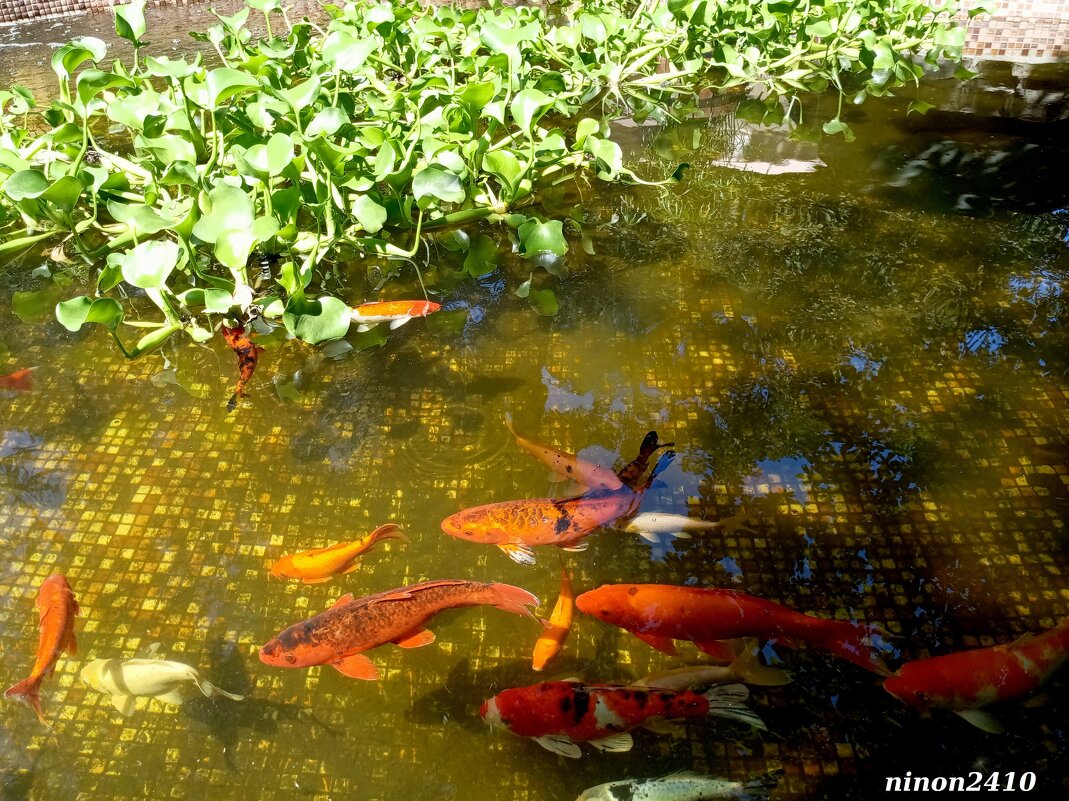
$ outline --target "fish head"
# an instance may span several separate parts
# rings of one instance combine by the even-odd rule
[[[481,718],[492,727],[497,728],[505,728],[497,702],[496,696],[489,699],[482,704],[479,711]]]
[[[57,604],[72,604],[77,612],[77,605],[74,601],[73,591],[63,574],[55,573],[47,577],[40,585],[35,603],[39,612],[44,611]]]
[[[259,653],[260,660],[265,664],[277,667],[300,667],[297,657],[291,650],[284,647],[278,638],[274,638],[260,648]]]
[[[290,568],[292,561],[290,557],[285,557],[272,564],[270,571],[270,575],[274,578],[280,579],[287,578],[298,578],[299,576],[294,574]]]
[[[441,305],[431,301],[426,301],[416,306],[413,310],[416,316],[423,316],[423,317],[441,310]]]
[[[908,706],[922,710],[927,710],[935,705],[935,700],[926,686],[910,675],[901,671],[886,678],[883,683],[884,690]]]
[[[638,592],[637,585],[606,585],[580,594],[575,601],[577,608],[582,612],[607,623],[629,629],[632,623],[637,623],[638,617],[629,601],[630,597]]]
[[[478,508],[462,511],[449,517],[442,521],[441,526],[443,532],[452,537],[468,541],[486,544],[498,544],[504,541],[501,531],[496,525],[488,525],[483,515],[478,514]]]

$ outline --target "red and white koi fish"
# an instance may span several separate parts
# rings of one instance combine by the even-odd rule
[[[1011,643],[959,652],[906,663],[884,681],[883,686],[891,694],[907,705],[923,711],[938,709],[953,711],[970,723],[989,733],[1000,733],[1004,730],[995,718],[980,709],[991,703],[1019,697],[1034,691],[1065,663],[1069,655],[1069,617],[1054,628],[1037,635],[1026,634]]]
[[[383,322],[388,322],[391,330],[398,328],[414,318],[425,317],[440,310],[440,304],[429,301],[398,300],[366,303],[353,308],[350,313],[352,321],[358,323],[357,330],[361,332],[366,331]]]
[[[801,641],[832,653],[873,672],[886,676],[891,673],[871,645],[872,636],[882,634],[878,628],[851,622],[812,617],[773,602],[731,590],[655,584],[606,585],[580,595],[575,601],[580,610],[605,622],[624,628],[649,645],[668,654],[676,654],[673,640],[690,640],[703,652],[726,661],[734,660],[734,651],[723,641],[743,637],[755,637],[795,648]]]
[[[505,690],[482,704],[479,715],[493,727],[503,728],[519,736],[532,738],[546,749],[563,756],[577,758],[582,755],[577,742],[587,742],[602,751],[621,752],[631,750],[633,742],[629,731],[639,727],[663,726],[664,722],[704,717],[718,717],[745,723],[755,728],[764,729],[764,723],[744,704],[749,692],[742,684],[720,685],[704,694],[690,692],[607,685],[587,685],[577,681],[556,681]]]
[[[517,563],[530,565],[535,562],[532,546],[554,545],[568,551],[583,551],[589,546],[584,540],[596,530],[634,513],[654,479],[668,464],[675,455],[671,450],[664,454],[644,481],[642,477],[651,455],[657,450],[670,444],[658,444],[656,432],[649,432],[643,441],[638,457],[617,474],[622,486],[616,490],[596,489],[575,497],[563,499],[541,498],[506,501],[466,509],[447,518],[441,524],[443,532],[457,538],[479,543],[495,545]]]
[[[56,572],[44,580],[39,589],[35,603],[38,612],[40,635],[35,662],[29,676],[11,687],[5,693],[5,697],[20,697],[32,707],[42,723],[46,723],[39,697],[40,685],[54,670],[60,655],[65,651],[72,656],[76,655],[77,647],[74,631],[74,619],[80,610],[66,577]]]
[[[35,368],[30,367],[20,369],[9,374],[0,376],[0,390],[28,391],[32,389],[33,384],[32,379],[32,375]]]
[[[490,604],[506,612],[533,617],[530,607],[538,605],[538,598],[521,588],[499,583],[484,583],[460,580],[438,580],[404,587],[357,599],[350,594],[344,595],[329,609],[283,631],[260,649],[259,659],[266,664],[278,667],[297,668],[328,664],[346,676],[366,680],[379,679],[377,668],[363,652],[391,642],[402,648],[417,648],[434,642],[436,636],[424,626],[430,618],[446,609]]]

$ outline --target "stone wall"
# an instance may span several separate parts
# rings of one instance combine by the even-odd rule
[[[976,18],[970,25],[965,51],[966,56],[1037,63],[1069,59],[1069,0],[998,0],[998,8],[992,16]],[[0,0],[0,23],[34,18],[62,16],[109,9],[114,4],[112,0]],[[207,0],[149,0],[149,7],[193,5]],[[128,0],[114,0],[122,4]]]

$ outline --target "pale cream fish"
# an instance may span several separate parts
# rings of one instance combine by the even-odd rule
[[[663,513],[643,513],[632,519],[623,530],[636,534],[647,540],[655,543],[659,541],[659,535],[666,535],[678,538],[690,538],[690,532],[701,532],[715,530],[730,532],[741,530],[749,530],[745,527],[753,522],[748,512],[744,511],[730,517],[716,521],[709,521],[677,514]]]
[[[191,682],[208,698],[217,694],[236,701],[243,700],[244,696],[225,691],[203,679],[195,668],[181,662],[158,659],[133,658],[128,660],[114,659],[97,659],[84,666],[80,674],[82,681],[97,691],[110,695],[112,703],[119,712],[128,717],[135,711],[137,697],[151,697],[171,705],[181,705],[184,701],[182,686]]]
[[[579,796],[577,801],[713,801],[717,799],[748,799],[755,801],[766,799],[779,780],[777,774],[767,774],[742,782],[718,779],[689,772],[679,772],[659,778],[643,779],[629,779],[606,783],[588,789]]]

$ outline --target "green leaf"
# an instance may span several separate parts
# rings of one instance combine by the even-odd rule
[[[323,296],[316,300],[309,299],[302,296],[290,297],[283,315],[283,321],[288,331],[294,336],[308,343],[313,344],[344,337],[348,331],[351,318],[351,308],[346,304],[333,296]]]
[[[548,108],[553,103],[553,99],[538,89],[526,88],[517,93],[510,104],[510,111],[515,122],[521,130],[530,136],[535,122]]]
[[[805,31],[811,37],[818,37],[822,39],[826,39],[834,34],[836,29],[832,22],[828,20],[818,20],[817,22],[807,25]]]
[[[94,68],[85,70],[79,74],[76,82],[78,98],[82,105],[86,106],[92,98],[104,90],[116,87],[131,87],[135,85],[129,78],[109,72],[105,72]]]
[[[24,291],[14,292],[11,297],[11,308],[15,315],[24,323],[30,323],[42,321],[51,313],[57,302],[65,293],[64,287],[56,281],[50,280],[45,283],[42,289],[34,291]]]
[[[430,165],[414,175],[412,181],[412,190],[417,202],[428,196],[433,197],[445,202],[460,203],[466,198],[466,193],[458,176],[437,165]]]
[[[321,83],[319,77],[314,75],[311,78],[291,88],[278,93],[292,109],[298,113],[313,103],[319,95],[321,90]]]
[[[177,264],[181,253],[179,246],[169,239],[144,241],[124,254],[121,264],[122,278],[133,286],[145,289],[162,289],[166,287],[167,279]]]
[[[481,82],[468,82],[460,92],[458,96],[460,100],[469,110],[473,117],[477,117],[479,113],[496,95],[498,91],[498,85],[496,81],[483,81]]]
[[[251,75],[231,68],[223,67],[214,69],[208,72],[206,80],[207,94],[207,108],[214,111],[218,109],[220,104],[242,92],[261,88],[259,81]]]
[[[126,204],[109,199],[107,203],[108,213],[117,221],[125,224],[140,237],[146,235],[151,235],[173,227],[177,222],[177,220],[162,216],[155,208],[142,204]]]
[[[50,186],[40,195],[41,199],[49,202],[69,213],[73,211],[84,188],[82,181],[69,175],[61,178]]]
[[[264,178],[279,176],[294,159],[294,147],[293,140],[285,133],[274,133],[266,144],[256,144],[249,148],[242,157],[245,162],[255,173]]]
[[[839,133],[843,134],[846,141],[851,142],[855,140],[855,135],[849,125],[837,118],[824,123],[822,127],[824,132],[829,135],[834,135]]]
[[[358,194],[352,202],[352,213],[363,228],[367,233],[373,234],[381,230],[387,219],[387,210],[368,195],[364,194]]]
[[[517,228],[517,234],[520,240],[520,254],[526,256],[532,256],[542,253],[552,253],[558,256],[564,255],[568,248],[567,242],[563,234],[563,222],[559,220],[552,220],[544,222],[531,218]]]
[[[32,169],[17,171],[7,179],[3,186],[5,194],[14,201],[18,201],[28,198],[37,198],[49,188],[49,181],[41,171]]]
[[[121,305],[113,298],[98,298],[94,300],[83,295],[57,304],[55,310],[56,318],[64,327],[73,332],[79,330],[84,323],[95,323],[102,324],[114,334],[123,319],[123,313]]]
[[[497,267],[498,246],[489,236],[479,233],[472,239],[464,263],[464,268],[472,277],[479,277],[491,273]]]
[[[135,44],[139,43],[141,38],[145,33],[147,29],[144,13],[146,0],[130,0],[129,4],[121,6],[113,6],[115,29],[119,36]]]
[[[923,115],[937,106],[927,102],[919,100],[913,100],[908,104],[907,111],[907,116],[910,113],[915,111]]]
[[[363,66],[367,59],[381,44],[376,38],[371,36],[359,38],[345,31],[335,30],[330,33],[324,41],[322,53],[324,62],[336,72],[352,73],[358,70]]]
[[[171,60],[168,56],[153,57],[148,55],[145,59],[145,69],[152,76],[170,78],[177,81],[194,74],[200,68],[201,56],[198,52],[191,64],[184,59]]]
[[[528,301],[530,305],[539,315],[552,317],[556,315],[559,309],[559,305],[554,292],[548,289],[538,290],[531,289],[528,296]]]
[[[228,231],[250,229],[255,217],[255,211],[252,199],[242,190],[224,183],[212,190],[207,197],[208,212],[193,226],[193,234],[201,240],[213,244]]]
[[[103,41],[95,37],[79,37],[57,49],[51,57],[51,66],[61,81],[69,78],[78,67],[87,60],[98,62],[106,56],[107,48]]]
[[[611,140],[589,135],[585,142],[585,150],[595,157],[598,167],[597,171],[598,177],[607,180],[614,180],[623,166],[623,157],[622,150],[619,145]]]
[[[516,191],[520,180],[526,172],[525,167],[512,152],[504,149],[487,152],[483,160],[483,169],[498,178],[505,190],[509,201],[515,199]]]
[[[320,136],[333,136],[342,126],[348,122],[348,115],[341,109],[333,106],[325,108],[318,112],[304,132],[307,138],[316,138]]]
[[[194,145],[188,140],[181,136],[174,134],[165,134],[159,137],[147,137],[138,133],[134,141],[136,149],[144,151],[152,155],[163,165],[169,165],[178,162],[197,163],[197,157]]]

